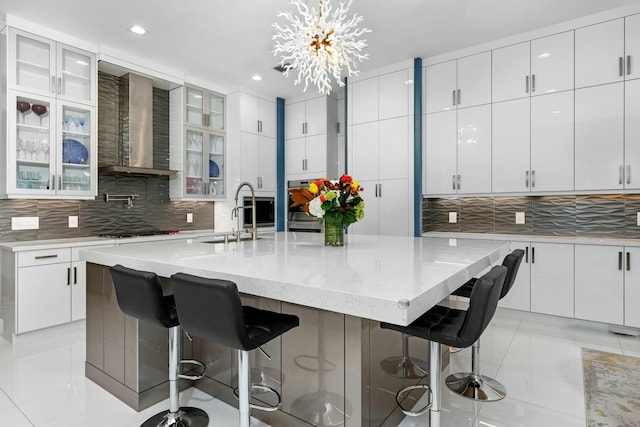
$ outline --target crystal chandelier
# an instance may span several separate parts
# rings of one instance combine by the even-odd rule
[[[287,76],[292,69],[297,70],[298,74],[294,84],[304,83],[304,92],[310,83],[316,85],[320,93],[327,94],[332,90],[332,77],[340,87],[344,86],[341,76],[343,70],[350,76],[358,74],[356,61],[361,62],[369,56],[360,52],[366,45],[366,40],[357,40],[364,34],[371,31],[367,28],[357,28],[364,18],[355,14],[348,20],[347,14],[353,0],[341,1],[338,8],[332,7],[331,0],[319,0],[319,10],[309,7],[300,0],[290,0],[289,4],[296,6],[298,12],[278,12],[277,17],[283,17],[289,22],[285,28],[276,23],[272,24],[276,31],[272,38],[275,42],[274,56],[281,55],[280,65],[285,71],[283,75]]]

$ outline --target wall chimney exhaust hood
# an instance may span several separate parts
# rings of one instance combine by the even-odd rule
[[[100,172],[104,174],[122,174],[162,176],[171,176],[176,175],[178,171],[154,168],[153,161],[153,81],[149,78],[129,73],[120,78],[120,132],[118,154],[120,164],[99,167]]]

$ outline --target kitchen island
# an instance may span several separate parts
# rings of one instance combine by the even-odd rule
[[[401,351],[401,335],[379,329],[379,320],[406,326],[466,281],[502,259],[510,249],[507,242],[454,239],[348,235],[345,247],[324,247],[321,234],[303,233],[275,233],[273,237],[227,244],[193,241],[144,243],[82,251],[80,255],[87,263],[87,376],[135,408],[141,409],[166,397],[166,332],[124,316],[118,309],[108,268],[116,264],[157,273],[163,279],[179,272],[234,281],[243,295],[243,303],[300,316],[300,326],[264,347],[272,357],[269,361],[257,351],[252,357],[253,379],[276,388],[282,394],[282,411],[273,413],[253,411],[253,415],[275,425],[325,425],[367,426],[384,425],[395,411],[393,392],[407,382],[380,369],[380,361]],[[183,357],[194,357],[208,364],[207,377],[193,385],[222,400],[233,402],[234,370],[237,364],[230,349],[196,339],[192,343],[184,339]],[[428,359],[428,344],[416,339],[411,345],[411,354]],[[166,291],[171,293],[169,281],[165,280]]]

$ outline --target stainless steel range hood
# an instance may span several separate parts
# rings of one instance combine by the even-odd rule
[[[100,167],[100,171],[104,174],[125,174],[167,176],[175,175],[177,171],[158,169],[153,168],[153,81],[146,77],[130,73],[121,77],[120,84],[120,126],[121,134],[119,140],[119,153],[120,164]]]

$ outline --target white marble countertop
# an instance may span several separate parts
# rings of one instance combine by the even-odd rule
[[[449,232],[425,232],[422,237],[431,237],[452,238],[465,239],[463,238],[494,240],[522,241],[539,242],[560,243],[592,245],[623,246],[627,246],[640,247],[640,239],[605,238],[589,237],[553,236],[529,235],[503,234],[477,233]]]
[[[66,247],[78,247],[96,245],[115,245],[154,241],[189,239],[200,239],[219,236],[223,236],[229,233],[216,232],[213,230],[188,230],[179,232],[172,234],[164,234],[145,236],[139,236],[124,238],[114,238],[94,236],[86,237],[43,240],[20,241],[14,242],[0,242],[0,250],[15,252],[30,250],[52,249]]]
[[[355,316],[405,325],[410,323],[470,278],[476,276],[491,265],[502,260],[509,250],[509,242],[483,240],[348,235],[346,247],[324,247],[322,235],[313,233],[281,233],[260,240],[213,244],[190,240],[135,243],[113,247],[80,250],[80,257],[86,261],[107,266],[121,264],[131,268],[155,272],[164,278],[180,272],[206,277],[232,280],[237,284],[240,292]]]

